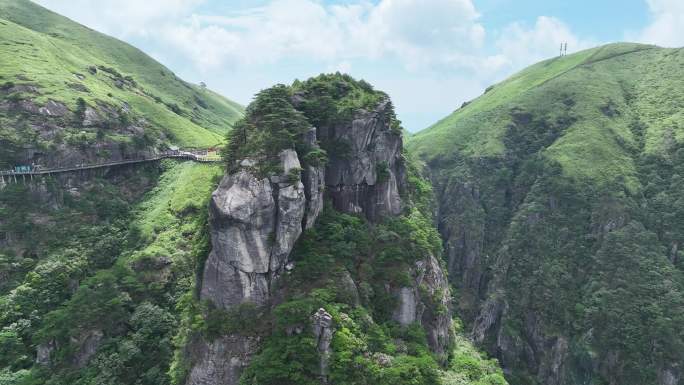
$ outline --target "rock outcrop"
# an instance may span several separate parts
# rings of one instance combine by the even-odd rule
[[[228,310],[237,305],[248,302],[258,305],[266,305],[271,295],[270,287],[287,266],[289,254],[302,231],[306,216],[307,201],[301,177],[292,177],[300,172],[301,166],[296,151],[287,149],[280,153],[281,175],[259,177],[253,160],[243,160],[239,171],[225,176],[212,196],[209,207],[212,244],[212,250],[205,264],[200,297],[210,301],[220,308]],[[192,349],[195,363],[190,373],[187,383],[193,385],[216,384],[237,384],[242,368],[247,365],[257,346],[252,337],[232,335],[209,342],[201,341]]]
[[[659,371],[659,385],[676,385],[680,383],[681,379],[681,371],[677,365],[672,365],[664,368]]]
[[[480,193],[476,185],[468,182],[450,181],[439,192],[439,222],[438,227],[444,241],[449,277],[460,277],[452,283],[460,289],[461,316],[470,322],[475,315],[479,299],[477,295],[472,295],[479,293],[486,282],[483,276],[483,251],[485,236],[485,211],[480,200]]]
[[[413,278],[413,286],[400,288],[395,294],[398,299],[398,305],[393,314],[393,320],[404,326],[417,322],[423,326],[431,350],[445,360],[451,336],[450,288],[445,274],[438,261],[433,255],[429,259],[417,261],[415,266],[410,273]]]
[[[383,218],[400,214],[403,209],[401,195],[406,187],[406,172],[402,151],[401,133],[392,127],[392,105],[386,98],[372,111],[358,110],[350,122],[310,130],[302,135],[303,151],[319,151],[322,146],[328,150],[329,159],[324,168],[315,162],[301,164],[309,152],[298,154],[293,148],[280,152],[279,166],[282,174],[265,176],[259,174],[261,159],[244,159],[231,174],[225,176],[212,196],[209,215],[212,249],[204,267],[200,296],[226,311],[245,302],[272,307],[279,297],[272,290],[281,274],[293,268],[289,255],[295,243],[304,230],[312,227],[323,207],[324,192],[338,211],[363,215],[371,222],[380,222]],[[409,287],[401,288],[395,293],[400,303],[394,318],[404,326],[417,322],[424,326],[430,346],[437,355],[445,357],[450,338],[449,290],[445,274],[435,257],[417,262],[410,272],[415,282]],[[205,342],[199,337],[189,345],[192,367],[187,380],[187,385],[237,385],[243,368],[248,364],[258,345],[257,337],[231,335]],[[332,334],[332,317],[322,308],[312,318],[312,327],[320,357],[320,378],[324,384],[327,380]],[[356,294],[356,284],[350,276],[347,284]]]
[[[212,250],[205,264],[200,296],[225,310],[245,302],[266,305],[271,297],[270,286],[286,268],[291,250],[304,229],[312,226],[322,208],[323,194],[323,170],[319,167],[309,166],[302,173],[300,160],[295,150],[287,149],[280,153],[281,175],[260,177],[255,167],[258,162],[251,160],[242,160],[239,171],[224,177],[211,199],[209,208],[212,244]],[[198,341],[193,349],[196,365],[192,368],[187,384],[237,384],[242,368],[247,365],[257,346],[255,338],[231,335],[210,342]]]
[[[61,117],[67,115],[69,111],[66,106],[62,103],[52,100],[48,100],[45,106],[39,109],[39,113],[50,116]]]
[[[350,126],[335,126],[319,128],[318,133],[321,141],[336,147],[337,151],[331,152],[325,175],[325,181],[328,193],[336,209],[351,213],[362,213],[371,221],[378,221],[385,216],[398,215],[402,210],[400,194],[406,186],[405,166],[402,156],[402,135],[391,128],[390,114],[391,104],[390,100],[384,100],[374,111],[361,111],[354,118]]]
[[[0,102],[0,115],[8,116],[7,126],[9,130],[25,129],[42,142],[50,143],[49,150],[43,145],[39,146],[33,141],[14,141],[5,143],[11,164],[35,165],[45,168],[53,168],[78,165],[84,163],[110,162],[154,156],[158,152],[166,148],[167,136],[160,131],[155,139],[150,142],[152,125],[143,118],[136,118],[134,114],[128,114],[130,107],[125,101],[120,104],[111,104],[99,101],[93,105],[84,107],[82,111],[71,111],[63,102],[51,99],[43,104],[34,99],[23,99],[17,100],[5,99]],[[26,85],[16,85],[9,90],[0,90],[0,97],[13,92],[23,92],[27,94],[39,94],[38,87]],[[134,138],[140,143],[146,142],[144,146],[131,146],[126,142],[116,141],[101,133],[105,132]],[[73,128],[80,128],[77,139]],[[97,132],[95,140],[89,135]],[[70,136],[71,140],[63,140]]]
[[[325,384],[328,383],[328,376],[329,372],[328,368],[330,356],[332,353],[330,346],[331,345],[334,331],[333,328],[333,318],[325,309],[321,308],[312,317],[312,330],[316,343],[316,347],[320,357],[319,366],[319,373],[321,382]]]
[[[284,268],[290,251],[302,231],[302,222],[305,216],[306,201],[303,184],[300,178],[291,181],[287,179],[291,170],[301,168],[296,152],[292,150],[284,150],[280,156],[284,175],[258,178],[249,161],[244,161],[241,170],[224,178],[212,196],[210,203],[210,217],[212,250],[206,262],[201,289],[201,298],[210,300],[219,307],[226,309],[247,301],[260,305],[268,300],[271,280],[280,274]]]
[[[191,342],[188,349],[193,357],[193,366],[187,380],[187,384],[202,385],[237,384],[243,370],[249,363],[252,356],[258,348],[258,342],[257,338],[234,335],[218,338],[212,341],[207,341],[200,339]]]
[[[324,205],[325,177],[325,170],[323,167],[308,164],[303,171],[303,181],[305,189],[307,207],[306,208],[305,229],[313,227],[316,219],[322,210]],[[321,150],[318,143],[316,129],[312,127],[306,134],[304,140],[305,144],[312,150]]]
[[[90,330],[82,333],[77,336],[71,337],[71,344],[78,347],[73,359],[74,367],[81,368],[85,367],[90,360],[95,354],[101,344],[105,334],[99,330]]]
[[[51,365],[52,361],[52,354],[56,348],[56,344],[54,340],[49,341],[41,344],[37,346],[37,349],[35,362],[40,365],[47,366]]]

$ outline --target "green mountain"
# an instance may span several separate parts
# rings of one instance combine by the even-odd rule
[[[684,128],[682,124],[684,100],[684,54],[681,50],[634,44],[612,44],[541,62],[486,90],[484,94],[409,140],[408,148],[418,154],[430,169],[439,207],[438,227],[445,243],[450,278],[456,289],[458,305],[475,341],[500,360],[513,384],[678,384],[684,367],[684,259],[681,250],[684,239],[683,181],[684,169]]]
[[[185,82],[168,69],[141,51],[125,43],[82,26],[26,0],[1,0],[0,5],[0,55],[3,59],[0,68],[0,141],[6,150],[0,157],[0,168],[6,168],[14,163],[29,161],[45,165],[74,162],[67,154],[75,148],[91,159],[108,158],[133,154],[142,150],[159,149],[171,145],[186,147],[209,147],[222,143],[224,134],[242,114],[242,107],[203,87]],[[31,150],[27,159],[26,148]]]

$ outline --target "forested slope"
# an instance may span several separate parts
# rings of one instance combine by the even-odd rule
[[[682,115],[684,104],[684,55],[681,50],[634,44],[613,44],[538,63],[487,89],[486,93],[411,139],[407,147],[419,154],[431,171],[439,206],[439,228],[445,243],[451,281],[457,289],[459,306],[475,340],[500,359],[514,384],[678,384],[684,360],[684,259],[681,251],[684,234],[684,209],[682,191],[684,160]]]
[[[177,307],[194,289],[196,260],[207,250],[206,203],[223,170],[222,166],[167,161],[23,179],[18,183],[0,184],[0,384],[120,384],[125,383],[166,384],[175,348],[173,338],[177,334],[180,317]],[[125,159],[152,154],[173,145],[204,147],[221,145],[233,122],[242,115],[242,108],[207,89],[184,82],[166,68],[132,46],[89,29],[25,0],[0,0],[0,170],[31,163],[45,167]]]

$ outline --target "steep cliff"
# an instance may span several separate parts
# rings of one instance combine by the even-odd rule
[[[392,104],[389,99],[383,99],[372,111],[359,111],[351,122],[344,122],[330,126],[324,126],[318,129],[320,140],[328,144],[330,158],[326,166],[325,181],[327,193],[336,209],[350,213],[363,213],[369,220],[378,222],[384,216],[400,214],[402,209],[400,195],[406,184],[405,168],[402,157],[402,137],[390,128],[388,118],[391,113]],[[335,149],[330,146],[349,147]]]
[[[420,178],[414,169],[411,182],[402,150],[402,137],[389,98],[366,84],[341,75],[324,75],[289,87],[279,86],[260,92],[248,109],[244,120],[236,124],[228,151],[229,170],[213,195],[209,206],[212,249],[204,265],[199,297],[210,304],[204,314],[208,328],[191,339],[187,350],[191,367],[187,379],[187,384],[290,383],[342,383],[350,362],[340,361],[340,355],[351,354],[368,357],[366,365],[377,365],[374,356],[383,355],[387,373],[393,367],[391,355],[422,358],[436,376],[436,365],[427,351],[428,347],[445,364],[452,340],[449,287],[440,262],[441,246],[429,218],[430,212],[420,212],[416,199],[430,199],[417,193]],[[381,333],[415,347],[391,348],[384,346],[346,346],[338,340],[348,334],[362,341],[370,338],[368,333]],[[226,328],[227,320],[254,317],[255,328]],[[282,369],[288,358],[301,361],[298,371]],[[285,348],[291,351],[273,358],[273,351]],[[340,234],[329,233],[331,226],[339,229]],[[395,324],[394,331],[380,331]],[[333,259],[313,261],[326,255]],[[420,337],[409,337],[410,329]],[[331,204],[323,210],[324,200]]]
[[[684,95],[677,89],[682,83],[682,51],[635,44],[613,44],[541,62],[498,84],[450,116],[411,139],[408,147],[422,156],[430,169],[439,207],[438,225],[445,244],[451,283],[457,288],[459,309],[470,328],[474,340],[501,361],[512,384],[681,384],[684,364],[684,277],[680,246],[684,232],[681,208],[682,145],[680,125]]]
[[[258,178],[255,171],[250,169],[256,162],[248,160],[242,160],[239,171],[226,175],[212,197],[210,204],[210,221],[212,249],[204,266],[200,295],[201,300],[208,300],[218,308],[228,310],[244,303],[250,303],[260,306],[267,305],[272,296],[271,289],[277,279],[285,270],[289,255],[305,224],[307,201],[300,175],[301,166],[295,150],[288,149],[281,151],[279,166],[283,171],[281,175]],[[208,384],[237,383],[242,369],[257,349],[252,337],[230,336],[212,342],[207,350],[203,347],[189,376],[188,384]]]
[[[297,174],[302,170],[295,150],[283,150],[280,155],[280,165],[284,173],[259,180],[251,171],[244,169],[225,177],[212,196],[210,207],[210,218],[212,250],[206,262],[202,282],[201,298],[209,300],[221,308],[227,308],[248,301],[262,306],[268,301],[271,282],[282,273],[295,242],[301,234],[307,199],[304,193],[304,186],[300,178],[287,178],[292,173]],[[242,163],[249,166],[250,162],[246,160]]]

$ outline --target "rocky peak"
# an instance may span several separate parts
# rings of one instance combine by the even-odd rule
[[[209,217],[212,249],[204,267],[200,296],[225,311],[246,302],[262,306],[273,306],[279,297],[274,288],[281,275],[292,268],[289,256],[297,240],[305,229],[312,228],[323,206],[324,194],[338,211],[363,215],[370,221],[379,222],[386,217],[399,215],[402,211],[401,195],[406,187],[406,170],[402,153],[402,138],[389,100],[385,95],[367,108],[355,108],[351,114],[320,121],[318,127],[311,126],[317,121],[300,111],[313,96],[297,94],[293,97],[284,86],[277,86],[259,94],[248,110],[247,118],[236,125],[229,149],[229,170],[212,196],[209,207]],[[401,300],[394,318],[404,326],[417,321],[425,326],[430,346],[438,355],[443,356],[450,337],[449,291],[446,279],[436,258],[420,261],[410,271],[416,282],[394,294]],[[237,384],[242,368],[249,363],[258,345],[251,336],[230,335],[211,341],[197,341],[191,348],[193,365],[187,384]],[[321,308],[310,320],[320,358],[320,379],[326,383],[333,332],[331,315]],[[219,369],[221,362],[230,363],[230,369]]]

